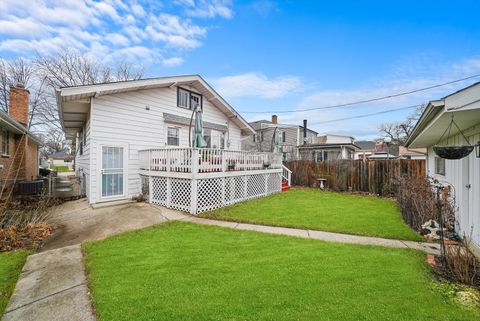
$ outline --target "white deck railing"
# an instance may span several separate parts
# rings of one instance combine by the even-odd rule
[[[151,149],[139,151],[140,169],[152,171],[189,173],[202,173],[259,170],[282,168],[282,155],[279,153],[257,152],[227,150],[204,148],[165,148],[161,149]]]
[[[291,186],[291,177],[292,171],[288,168],[286,166],[282,165],[282,179],[283,179],[287,182],[288,186]]]

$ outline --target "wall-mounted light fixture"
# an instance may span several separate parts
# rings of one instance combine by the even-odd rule
[[[147,110],[150,110],[150,107],[149,106],[145,106],[146,111]]]

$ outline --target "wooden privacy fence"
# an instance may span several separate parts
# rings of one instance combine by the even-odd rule
[[[326,178],[325,184],[326,188],[337,191],[363,192],[385,196],[394,194],[397,178],[402,177],[425,177],[426,173],[426,166],[424,160],[372,160],[368,161],[358,160],[337,160],[333,161],[319,162],[297,160],[286,162],[285,165],[292,170],[292,184],[296,185],[312,187],[318,187],[318,178]]]

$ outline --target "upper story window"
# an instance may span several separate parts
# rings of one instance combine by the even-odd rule
[[[186,108],[192,110],[198,105],[203,110],[202,101],[203,100],[201,95],[182,88],[178,87],[177,92],[177,106],[182,108]]]
[[[434,165],[435,174],[444,176],[445,174],[445,159],[439,157],[435,157],[434,162],[435,162]]]
[[[287,132],[283,131],[281,133],[281,142],[284,143],[286,142],[286,133]]]
[[[9,155],[9,133],[7,129],[3,128],[2,129],[2,155]]]
[[[179,133],[180,129],[177,127],[168,127],[167,130],[167,145],[170,146],[179,146]]]

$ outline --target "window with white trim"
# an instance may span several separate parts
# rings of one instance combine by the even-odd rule
[[[179,146],[179,133],[180,129],[177,127],[168,127],[167,130],[167,145],[170,146]]]
[[[189,109],[189,91],[185,90],[181,88],[178,88],[177,99],[177,105],[178,107],[187,108]]]
[[[9,133],[7,129],[3,128],[2,129],[2,155],[9,155]]]
[[[434,166],[435,174],[444,176],[445,174],[445,159],[439,157],[435,157],[434,162]]]
[[[179,107],[188,109],[192,110],[198,105],[203,111],[202,101],[203,103],[202,95],[196,93],[183,88],[178,87],[177,90],[177,106]]]

